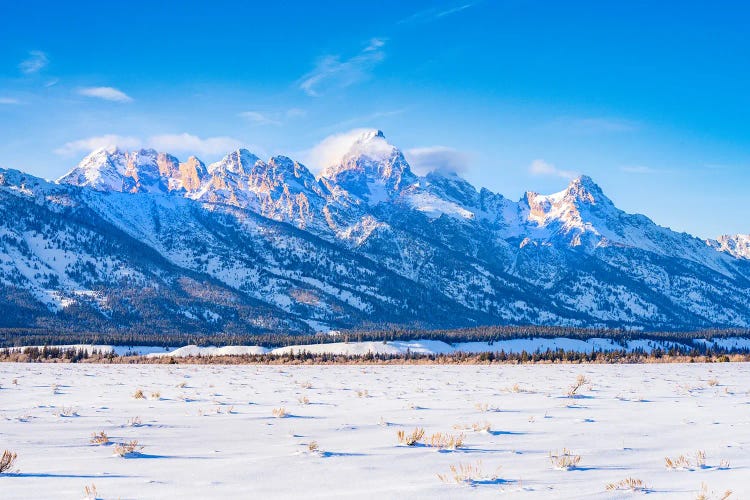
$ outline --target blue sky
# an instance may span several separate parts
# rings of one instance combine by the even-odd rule
[[[590,174],[621,209],[647,214],[658,223],[701,236],[750,232],[750,128],[746,122],[750,113],[750,6],[741,2],[544,2],[520,1],[244,2],[207,2],[3,2],[0,6],[0,164],[52,179],[62,174],[97,144],[114,141],[124,147],[157,146],[185,158],[191,152],[210,162],[226,150],[243,144],[261,156],[282,153],[306,161],[314,160],[311,150],[326,137],[360,127],[381,128],[391,142],[411,154],[422,169],[446,163],[474,183],[518,200],[526,189],[549,193],[563,188],[572,174]]]

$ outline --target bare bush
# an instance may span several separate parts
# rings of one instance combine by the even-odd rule
[[[575,397],[580,390],[591,383],[590,379],[581,374],[576,379],[575,384],[571,385],[567,393],[568,397]]]
[[[140,453],[143,448],[136,439],[126,443],[121,443],[117,444],[114,448],[114,453],[121,457],[126,457],[136,455]]]
[[[444,433],[434,433],[426,441],[426,446],[442,449],[447,449],[454,450],[463,447],[464,434],[453,435]]]
[[[280,407],[278,408],[273,408],[272,411],[272,415],[277,418],[283,418],[287,416],[288,415],[284,407]]]
[[[136,399],[146,399],[146,398],[142,389],[137,389],[133,395],[133,398]]]
[[[581,456],[573,454],[569,449],[563,448],[561,453],[553,452],[548,453],[551,462],[556,469],[565,470],[572,470],[581,462]]]
[[[6,449],[0,457],[0,474],[11,471],[14,465],[17,458],[17,454]]]
[[[493,481],[497,479],[497,474],[489,476],[483,472],[481,461],[478,461],[474,464],[465,464],[461,463],[450,466],[450,473],[437,475],[440,480],[446,483],[465,484],[469,484],[470,485],[479,481]]]
[[[608,491],[629,490],[634,492],[641,491],[646,491],[647,488],[642,480],[633,477],[629,477],[622,480],[616,482],[610,483],[606,485],[606,490]]]
[[[415,428],[410,434],[406,434],[405,430],[399,430],[397,433],[399,443],[408,446],[413,446],[419,442],[424,436],[425,432],[423,428]]]
[[[84,499],[87,500],[96,500],[98,497],[98,492],[96,487],[93,483],[90,485],[86,485],[84,488]]]
[[[105,445],[110,443],[109,436],[103,431],[97,432],[92,433],[90,440],[91,444],[101,445]]]
[[[59,410],[57,411],[56,415],[59,417],[73,417],[78,416],[77,410],[74,407],[70,406],[64,406]]]

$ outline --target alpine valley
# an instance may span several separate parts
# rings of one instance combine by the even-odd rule
[[[303,165],[282,155],[264,161],[245,149],[230,152],[220,161],[207,166],[195,156],[184,160],[150,149],[128,152],[113,148],[96,150],[54,183],[14,170],[0,169],[0,327],[92,331],[223,332],[248,333],[326,331],[330,329],[399,327],[446,328],[504,324],[523,324],[655,330],[750,327],[750,236],[726,236],[707,241],[662,227],[643,216],[621,212],[590,177],[577,177],[561,192],[546,196],[528,191],[518,202],[473,186],[455,174],[433,172],[421,177],[413,172],[400,150],[388,143],[381,131],[363,129],[340,160],[316,176]]]

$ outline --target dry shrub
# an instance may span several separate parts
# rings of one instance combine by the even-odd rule
[[[647,488],[642,480],[631,477],[615,482],[606,485],[606,490],[608,491],[629,490],[634,492],[639,491],[645,491]]]
[[[358,397],[363,398],[369,397],[369,393],[367,389],[362,389],[364,390],[357,390],[356,392]]]
[[[694,459],[691,460],[691,458],[685,455],[681,455],[675,458],[665,457],[665,464],[666,468],[673,470],[683,469],[684,470],[691,470],[694,468],[702,468],[706,467],[706,453],[702,450],[697,450],[694,455]]]
[[[701,488],[695,500],[713,500],[711,499],[725,500],[729,498],[732,494],[732,490],[727,490],[721,494],[717,494],[713,491],[709,491],[708,485],[705,483],[701,483]]]
[[[697,450],[695,454],[695,463],[696,467],[702,468],[706,466],[706,454],[704,450]]]
[[[5,450],[0,458],[0,474],[7,472],[10,472],[15,463],[17,458],[17,454],[8,450]]]
[[[273,408],[272,411],[272,415],[277,418],[283,418],[287,416],[288,415],[284,407],[280,407],[278,408]]]
[[[312,453],[315,453],[320,451],[319,445],[318,445],[317,441],[310,441],[312,442],[308,443],[308,451]]]
[[[566,448],[563,448],[561,454],[550,452],[549,455],[550,460],[554,467],[561,470],[570,470],[575,468],[580,462],[582,456],[578,455],[572,454],[570,450]]]
[[[434,433],[426,441],[426,446],[433,447],[440,449],[447,449],[454,450],[463,447],[464,434],[452,435],[444,433]]]
[[[472,426],[472,430],[475,432],[480,432],[489,433],[491,429],[491,426],[489,422],[486,421],[481,423],[477,422],[473,423]]]
[[[84,488],[84,499],[87,500],[96,500],[98,497],[98,492],[96,487],[93,483],[89,486],[90,485],[86,485]]]
[[[419,442],[424,436],[425,432],[423,428],[415,428],[410,434],[406,434],[405,430],[399,430],[397,433],[399,443],[408,446],[413,446]]]
[[[710,379],[707,382],[709,386],[714,387],[718,385],[719,383],[718,379],[714,378]]]
[[[665,457],[665,464],[666,468],[674,470],[679,469],[690,469],[690,461],[685,455],[681,455],[675,458]]]
[[[308,405],[310,402],[309,398],[306,396],[301,396],[303,397],[299,397],[298,400],[299,403],[304,405]]]
[[[482,412],[486,412],[490,409],[489,404],[485,402],[486,403],[476,403],[474,407],[478,410]]]
[[[450,466],[450,473],[437,475],[440,480],[446,483],[465,484],[469,484],[470,485],[476,482],[485,480],[496,480],[497,476],[496,475],[489,477],[483,473],[481,461],[478,461],[474,464],[468,464],[458,463],[460,464]]]
[[[588,378],[581,374],[576,379],[575,384],[571,385],[567,393],[568,397],[575,397],[580,389],[587,385],[590,385],[591,381]]]
[[[59,417],[71,417],[78,416],[76,409],[71,406],[64,406],[55,414]]]
[[[133,440],[126,443],[121,443],[117,444],[114,448],[114,453],[121,457],[125,457],[138,454],[143,448],[143,446],[140,446],[137,440]]]
[[[151,393],[151,399],[155,400],[159,400],[161,397],[161,393],[158,391],[156,391]]]
[[[91,444],[101,445],[105,445],[110,443],[109,436],[103,431],[97,432],[92,433],[90,440]]]
[[[135,416],[135,417],[130,418],[127,423],[127,426],[132,427],[139,427],[143,425],[142,422],[141,418],[139,416]]]
[[[474,432],[482,432],[487,433],[491,431],[491,426],[489,422],[485,421],[483,422],[475,422],[470,425],[455,424],[453,427],[454,429],[459,430],[469,431],[470,430]]]
[[[133,395],[133,398],[136,399],[146,399],[146,398],[142,390],[143,389],[137,389]]]

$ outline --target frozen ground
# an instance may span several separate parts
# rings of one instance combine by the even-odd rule
[[[750,498],[750,364],[546,365],[496,366],[298,366],[96,365],[0,364],[0,448],[16,451],[18,472],[0,475],[1,498],[83,498],[85,486],[95,484],[99,498],[449,498],[509,494],[524,498],[627,498],[645,493],[605,492],[605,484],[631,477],[644,481],[649,498],[696,498],[704,482],[710,498],[719,498],[728,488],[734,492],[730,498]],[[464,447],[453,451],[398,444],[397,431],[424,427],[427,436],[437,432],[465,435]],[[437,474],[450,474],[450,465],[480,462],[483,473],[471,484],[452,484],[441,481]],[[114,445],[90,445],[91,433],[104,431],[115,444],[136,439],[143,447],[141,453],[125,458],[114,455]],[[547,455],[567,448],[582,458],[573,470],[556,470]],[[574,398],[565,396],[579,374],[592,381]],[[687,469],[667,470],[664,457],[687,456]],[[470,426],[487,422],[491,429],[475,433]],[[705,464],[695,463],[696,450],[705,451]],[[274,418],[273,409],[284,407],[288,416]],[[320,446],[317,452],[307,450],[313,440]],[[146,400],[132,397],[141,388]]]

